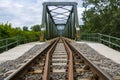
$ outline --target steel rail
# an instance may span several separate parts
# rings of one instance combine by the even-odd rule
[[[39,58],[39,57],[41,53],[43,53],[50,49],[51,46],[55,43],[57,39],[53,41],[52,40],[51,44],[48,45],[44,50],[40,52],[40,54],[38,54],[32,58],[32,59],[27,62],[22,66],[19,68],[17,69],[19,70],[17,70],[4,79],[5,80],[16,80],[17,76],[18,78],[22,72],[26,71],[26,70],[29,66],[31,64],[38,58]]]
[[[74,80],[75,77],[73,76],[75,75],[74,72],[74,63],[73,54],[74,52],[78,54],[80,56],[80,60],[81,59],[83,60],[85,64],[89,66],[91,71],[92,71],[94,75],[93,74],[93,79],[98,80],[114,80],[111,76],[102,70],[96,65],[89,60],[85,55],[76,48],[69,43],[70,42],[69,40],[65,38],[61,38],[68,56],[68,74],[67,76],[68,80]],[[50,80],[50,63],[52,59],[51,58],[52,55],[55,49],[57,44],[60,39],[58,38],[54,40],[53,40],[49,46],[42,51],[40,52],[44,52],[46,54],[45,59],[45,63],[42,75],[42,80]],[[16,80],[21,74],[21,73],[25,74],[23,73],[27,72],[27,68],[36,61],[37,58],[39,58],[41,53],[39,54],[38,54],[26,63],[13,73],[3,80]]]
[[[78,53],[83,61],[88,65],[89,65],[90,69],[95,73],[96,76],[97,74],[98,80],[115,80],[111,77],[113,76],[111,76],[102,70],[96,65],[89,60],[85,55],[74,47],[66,41],[70,48],[74,51]]]
[[[42,78],[44,80],[49,80],[50,76],[49,77],[50,67],[50,57],[52,54],[55,48],[58,41],[57,39],[56,41],[51,47],[47,53],[46,58],[44,69],[43,75]]]
[[[67,53],[68,55],[69,60],[68,67],[69,65],[68,70],[68,80],[74,80],[74,76],[73,63],[73,57],[72,52],[66,42],[63,40],[64,45]],[[44,71],[42,79],[45,80],[49,80],[50,78],[49,74],[50,70],[50,66],[49,68],[50,64],[50,54],[51,56],[56,46],[57,42],[56,42],[50,49],[47,53],[46,60],[45,64]],[[52,52],[51,53],[51,51],[52,51]]]
[[[74,80],[74,73],[73,66],[74,68],[73,63],[73,55],[71,50],[68,45],[65,41],[64,39],[63,42],[68,55],[68,60],[69,58],[68,62],[69,60],[68,67],[69,65],[68,70],[68,80]]]

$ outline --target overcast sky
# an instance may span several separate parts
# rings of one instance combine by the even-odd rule
[[[77,2],[78,4],[78,9],[79,23],[82,24],[82,20],[79,18],[83,18],[82,17],[81,13],[85,10],[84,9],[82,6],[82,0],[0,0],[0,23],[5,23],[7,22],[12,23],[13,27],[21,27],[26,26],[31,27],[33,25],[37,24],[41,24],[42,16],[42,7],[43,9],[42,3],[45,2],[64,2],[62,1],[67,2],[65,1],[72,2]]]

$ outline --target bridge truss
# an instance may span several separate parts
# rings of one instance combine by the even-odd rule
[[[75,38],[79,37],[79,25],[78,20],[77,7],[77,3],[73,2],[45,2],[43,3],[43,7],[42,20],[41,37],[48,40],[56,37],[61,36],[67,37],[73,39],[77,39]]]

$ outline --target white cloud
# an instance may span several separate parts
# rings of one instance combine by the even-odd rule
[[[79,24],[82,25],[83,25],[82,16],[82,14],[85,9],[86,8],[79,7],[77,8],[78,12]]]
[[[1,10],[0,15],[0,23],[6,23],[7,21],[11,23],[13,23],[11,24],[15,27],[21,26],[19,27],[25,26],[29,26],[29,27],[35,24],[41,24],[42,16],[42,7],[43,9],[42,4],[44,2],[54,2],[52,1],[56,2],[55,1],[59,2],[66,1],[66,0],[0,0],[0,12]],[[81,4],[79,0],[67,0],[68,1],[73,2],[75,1],[79,3],[78,6],[80,7],[78,7],[78,11],[79,19],[82,17],[81,14],[82,13],[84,9],[82,8],[80,8]]]

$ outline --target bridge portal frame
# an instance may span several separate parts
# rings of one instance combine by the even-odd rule
[[[63,36],[66,37],[73,39],[76,39],[80,37],[79,32],[81,31],[77,31],[77,28],[79,28],[78,18],[77,7],[77,3],[75,2],[44,2],[43,5],[42,21],[42,27],[40,28],[44,28],[45,31],[41,31],[41,35],[43,39],[44,37],[44,41],[46,38],[47,40],[50,39],[54,38],[58,36],[58,32],[56,31],[58,31],[56,26],[60,24],[56,24],[53,18],[54,16],[51,15],[51,11],[53,10],[49,10],[49,8],[47,7],[52,6],[60,6],[57,8],[61,8],[66,9],[63,7],[59,7],[62,6],[72,6],[72,9],[67,11],[71,12],[70,13],[68,17],[67,22],[63,25],[65,25],[65,30],[64,28]],[[66,19],[64,18],[63,18],[64,20]],[[58,14],[60,14],[59,12]]]

